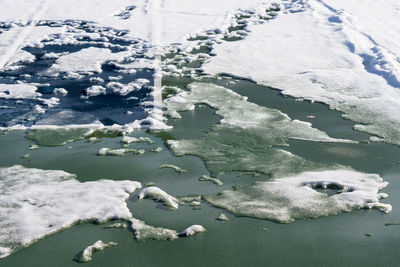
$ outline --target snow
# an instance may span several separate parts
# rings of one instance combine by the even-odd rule
[[[203,226],[199,225],[193,225],[189,227],[180,233],[179,236],[191,236],[197,233],[201,232],[205,232],[206,230]]]
[[[172,196],[167,193],[158,187],[152,186],[142,189],[139,194],[139,199],[148,198],[150,198],[156,201],[162,202],[165,205],[169,207],[174,209],[178,209],[179,205],[179,200]]]
[[[154,142],[151,138],[147,137],[141,137],[137,138],[135,137],[125,136],[121,139],[121,143],[124,144],[140,143],[144,142],[149,144],[153,144]]]
[[[89,246],[79,253],[78,253],[74,259],[75,260],[78,262],[83,263],[88,262],[92,260],[93,253],[97,251],[101,251],[107,248],[117,245],[117,243],[113,242],[105,243],[104,244],[102,240],[98,240],[98,241],[94,243],[95,244]]]
[[[118,59],[122,58],[127,55],[127,52],[112,53],[110,49],[104,48],[89,47],[81,50],[77,52],[64,55],[59,57],[53,65],[42,74],[53,76],[61,75],[59,73],[65,73],[68,75],[79,74],[102,73],[101,65],[108,60]]]
[[[184,169],[175,165],[171,164],[163,164],[159,166],[159,169],[168,168],[172,169],[176,172],[180,174],[188,173],[186,172],[188,171]]]
[[[137,219],[131,219],[130,222],[131,223],[130,227],[134,234],[135,239],[139,241],[152,240],[173,240],[177,238],[178,238],[178,233],[174,230],[167,229],[159,227],[155,227],[147,225],[144,222]]]
[[[140,182],[103,180],[82,183],[76,180],[74,175],[62,171],[27,168],[18,165],[8,168],[0,168],[0,245],[2,253],[0,257],[4,257],[15,250],[28,245],[46,236],[71,226],[77,223],[87,221],[105,222],[111,219],[130,219],[132,215],[125,202],[132,192],[141,187]]]
[[[278,178],[263,182],[258,182],[250,186],[242,186],[235,190],[229,190],[223,191],[219,194],[214,196],[209,195],[204,197],[205,200],[218,207],[224,208],[239,216],[247,216],[256,218],[273,220],[282,223],[290,223],[297,219],[314,218],[325,216],[335,215],[339,213],[365,208],[372,209],[377,209],[385,213],[389,213],[392,208],[390,204],[382,203],[379,200],[388,196],[384,193],[379,193],[380,190],[386,187],[389,183],[383,181],[379,175],[373,174],[366,174],[350,170],[342,170],[330,170],[300,173],[294,176]],[[319,192],[314,189],[329,189],[336,190],[336,194],[330,196],[324,192]]]
[[[225,42],[215,47],[213,51],[217,56],[210,58],[203,68],[209,74],[226,73],[251,79],[261,84],[278,88],[288,95],[323,102],[346,113],[345,117],[365,125],[356,126],[359,129],[383,137],[386,142],[399,144],[400,120],[397,115],[400,110],[400,59],[400,44],[394,40],[400,39],[400,30],[397,22],[398,12],[395,11],[396,1],[376,1],[311,0],[303,1],[283,2],[283,9],[276,18],[262,24],[249,23],[246,29],[249,33],[245,39],[235,42]]]
[[[35,98],[41,96],[41,94],[37,92],[36,93],[37,87],[32,85],[20,83],[18,84],[2,84],[1,82],[0,87],[0,98],[11,99],[28,99]]]

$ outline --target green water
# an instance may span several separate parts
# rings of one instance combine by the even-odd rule
[[[45,238],[1,260],[0,266],[79,266],[72,258],[82,249],[98,240],[118,242],[117,246],[95,253],[92,260],[84,266],[339,266],[399,266],[400,226],[384,226],[390,222],[400,222],[400,151],[398,147],[385,144],[338,144],[320,143],[292,140],[287,150],[306,159],[319,163],[337,163],[350,166],[359,171],[378,173],[391,184],[383,191],[390,196],[383,201],[393,204],[393,213],[384,214],[374,210],[362,210],[319,219],[295,221],[291,224],[280,224],[268,221],[234,216],[228,212],[210,206],[203,202],[201,210],[194,210],[188,204],[175,211],[170,211],[151,200],[138,201],[134,195],[127,202],[135,218],[146,221],[148,225],[159,226],[180,231],[193,224],[202,224],[208,232],[172,241],[154,241],[136,242],[132,233],[125,229],[104,229],[104,225],[84,223]],[[152,182],[170,194],[177,196],[191,194],[212,194],[239,184],[248,184],[254,181],[267,180],[266,176],[254,177],[237,172],[224,174],[219,177],[225,184],[220,188],[210,182],[200,182],[197,178],[209,173],[200,159],[192,156],[175,157],[164,145],[162,140],[155,135],[136,131],[133,136],[147,136],[155,140],[155,144],[134,144],[131,148],[142,148],[149,151],[159,146],[165,148],[161,153],[148,152],[143,155],[128,155],[124,157],[97,157],[97,152],[101,147],[120,148],[120,138],[105,138],[99,143],[91,143],[84,140],[57,147],[41,147],[35,151],[29,151],[28,147],[33,142],[24,138],[24,132],[15,132],[0,136],[0,166],[8,167],[16,164],[44,169],[60,169],[77,174],[79,181],[97,180],[102,178],[138,180],[143,183]],[[296,101],[280,96],[278,92],[246,81],[241,81],[229,88],[249,97],[249,101],[272,108],[278,108],[293,118],[305,120],[307,115],[317,116],[311,121],[316,128],[326,131],[330,136],[358,140],[367,139],[367,135],[353,131],[351,122],[341,119],[340,113],[330,110],[322,104]],[[205,134],[210,126],[219,120],[212,109],[201,105],[194,111],[184,112],[182,120],[172,120],[168,123],[176,128],[169,134],[176,138],[197,138]],[[158,169],[161,164],[173,164],[185,169],[189,172],[180,175],[171,169]],[[223,222],[214,219],[223,211],[231,220]],[[29,160],[20,158],[27,153],[31,155]]]

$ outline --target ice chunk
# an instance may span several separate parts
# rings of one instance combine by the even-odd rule
[[[160,165],[159,168],[159,169],[168,168],[175,170],[175,172],[179,173],[180,174],[187,173],[187,170],[181,168],[177,166],[170,164],[162,164],[164,165]]]
[[[98,153],[97,155],[100,156],[117,156],[121,157],[128,153],[132,153],[140,155],[142,155],[146,152],[142,149],[138,149],[140,150],[134,149],[129,149],[125,148],[117,149],[105,148],[101,148]]]
[[[138,138],[134,137],[124,136],[121,141],[121,143],[126,144],[137,143],[144,142],[149,144],[153,144],[154,142],[151,138],[147,137],[140,137]]]
[[[220,213],[216,219],[220,221],[228,221],[229,219],[226,214],[222,213],[221,214]]]
[[[168,194],[164,191],[157,187],[153,186],[142,189],[139,194],[139,199],[147,198],[151,198],[156,201],[162,202],[165,205],[171,208],[176,209],[179,207],[179,200],[172,196]]]
[[[32,85],[20,83],[18,84],[0,84],[0,98],[11,99],[34,99],[40,96],[41,96],[41,94],[37,92],[36,93],[37,87]]]
[[[199,225],[193,225],[189,227],[180,233],[179,236],[191,236],[197,233],[201,232],[205,232],[206,230],[203,226]]]
[[[200,177],[199,180],[200,181],[209,181],[219,186],[222,186],[223,184],[223,183],[220,179],[214,178],[211,177],[206,175],[202,175],[201,179]]]
[[[391,211],[391,205],[379,202],[381,198],[387,197],[386,195],[378,193],[381,189],[385,188],[389,183],[383,182],[382,178],[375,174],[366,174],[350,170],[324,170],[326,171],[305,172],[293,176],[273,179],[265,182],[258,182],[250,186],[242,186],[234,190],[229,190],[223,191],[217,195],[210,195],[204,196],[204,199],[214,205],[228,210],[238,216],[246,216],[272,220],[283,223],[292,223],[295,219],[314,218],[325,216],[335,215],[342,212],[349,212],[353,210],[365,208],[372,209],[377,209],[387,213]],[[333,190],[334,194],[329,194],[323,190]]]
[[[75,256],[74,260],[78,262],[83,263],[91,261],[93,253],[97,251],[101,251],[107,248],[118,245],[114,242],[104,243],[100,240],[99,240],[93,244],[94,245],[89,246]]]
[[[127,225],[124,223],[114,223],[109,225],[108,225],[103,228],[109,229],[112,228],[127,228]]]
[[[139,241],[152,240],[173,240],[177,238],[178,238],[178,233],[174,230],[167,229],[159,227],[155,227],[147,225],[144,222],[137,219],[131,219],[130,221],[131,225],[130,226],[132,230],[134,233],[135,239]]]
[[[47,70],[43,74],[47,75],[56,76],[62,73],[72,74],[72,75],[81,73],[85,74],[92,73],[102,73],[101,65],[107,61],[107,60],[118,59],[127,55],[127,52],[112,53],[110,49],[105,48],[89,47],[90,48],[85,48],[77,52],[72,53],[59,57],[53,65]]]
[[[0,247],[6,248],[0,257],[5,257],[15,250],[28,245],[46,236],[71,226],[77,223],[87,221],[105,222],[112,219],[130,219],[132,215],[125,202],[132,192],[141,187],[140,182],[103,180],[82,183],[76,180],[74,175],[62,171],[27,168],[20,166],[14,166],[7,168],[0,168]]]

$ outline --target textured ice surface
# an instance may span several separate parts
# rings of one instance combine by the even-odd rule
[[[205,200],[216,206],[224,208],[239,216],[246,216],[277,221],[283,223],[292,223],[295,219],[314,218],[325,216],[335,215],[342,212],[349,212],[353,210],[365,208],[381,210],[386,213],[390,212],[392,208],[390,204],[382,203],[379,200],[388,196],[384,193],[379,193],[379,191],[387,186],[388,182],[383,182],[379,175],[373,174],[366,174],[350,170],[327,170],[329,171],[306,172],[293,176],[274,179],[264,182],[258,182],[250,186],[242,186],[235,190],[229,190],[223,191],[217,195],[210,195],[204,196]],[[318,189],[335,190],[336,194],[330,195]]]
[[[180,233],[179,236],[191,236],[197,233],[201,232],[205,232],[206,230],[203,226],[199,225],[193,225],[189,227]]]
[[[223,183],[220,179],[211,177],[206,175],[202,175],[201,179],[200,177],[199,180],[200,181],[209,181],[219,186],[222,186],[223,184]]]
[[[155,227],[147,225],[144,222],[137,219],[131,219],[130,223],[132,224],[130,226],[134,234],[135,239],[139,241],[154,240],[172,240],[178,238],[178,233],[174,230],[167,229],[159,227]]]
[[[238,95],[231,90],[223,87],[205,83],[194,83],[189,86],[190,92],[182,92],[173,97],[169,98],[165,101],[168,114],[174,117],[179,117],[178,111],[193,109],[195,104],[206,104],[216,109],[216,113],[222,117],[220,123],[216,125],[205,135],[198,139],[184,140],[168,140],[171,149],[178,155],[190,154],[199,156],[205,161],[208,168],[214,176],[226,171],[256,171],[268,174],[275,173],[293,173],[318,167],[314,164],[288,152],[282,149],[287,146],[286,139],[295,139],[326,142],[351,142],[347,140],[330,138],[327,134],[314,128],[308,123],[290,119],[287,115],[277,110],[263,107],[247,101],[245,97]]]
[[[124,52],[116,53],[112,53],[110,49],[103,48],[89,47],[90,48],[83,49],[77,52],[68,54],[63,56],[59,57],[53,65],[47,70],[46,70],[45,74],[55,76],[61,73],[71,74],[72,73],[78,74],[83,73],[98,73],[102,72],[101,65],[108,60],[123,58],[128,53]]]
[[[37,87],[32,85],[26,84],[0,84],[0,98],[11,99],[28,99],[35,98],[41,96],[41,94],[37,92]]]
[[[0,168],[0,257],[4,257],[14,251],[48,235],[69,227],[79,222],[90,221],[104,222],[113,219],[130,219],[132,215],[127,206],[125,201],[133,191],[141,187],[140,183],[132,181],[121,181],[103,180],[82,183],[76,180],[74,175],[61,171],[26,168],[19,165],[7,168]]]
[[[94,245],[89,246],[82,251],[77,254],[74,259],[76,261],[82,263],[88,262],[92,260],[93,253],[97,251],[101,251],[107,248],[117,245],[118,244],[114,242],[104,243],[100,240],[99,240],[93,244]]]
[[[236,42],[223,42],[212,51],[217,55],[209,59],[203,69],[209,74],[226,73],[241,77],[249,78],[259,83],[280,89],[286,94],[301,98],[325,102],[332,108],[338,109],[346,113],[345,117],[360,123],[356,129],[383,137],[386,142],[399,144],[400,121],[398,115],[400,108],[400,44],[393,40],[400,39],[400,29],[397,22],[398,13],[396,9],[397,1],[373,0],[362,1],[326,0],[311,0],[307,1],[279,1],[282,10],[278,12],[275,18],[265,23],[249,23],[246,28],[248,35],[243,40]],[[254,15],[251,20],[255,22],[259,19]]]
[[[175,165],[169,164],[162,164],[164,165],[160,165],[159,168],[161,169],[165,168],[169,168],[175,170],[175,172],[179,173],[180,174],[186,173],[188,171],[184,169],[182,169],[182,168]]]
[[[153,186],[142,189],[139,194],[139,199],[148,198],[150,198],[156,201],[162,202],[165,205],[171,208],[176,209],[179,207],[179,200],[157,187]]]

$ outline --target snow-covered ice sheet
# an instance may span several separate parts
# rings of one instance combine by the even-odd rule
[[[0,258],[8,255],[14,251],[48,235],[69,227],[79,222],[88,221],[104,222],[113,219],[130,219],[132,215],[125,202],[132,192],[141,187],[140,182],[103,180],[82,183],[76,180],[74,176],[63,171],[34,169],[17,166],[6,168],[0,168]]]
[[[400,110],[400,44],[396,40],[400,40],[400,27],[398,21],[399,14],[397,1],[371,1],[310,0],[306,1],[281,1],[281,10],[276,18],[262,24],[250,23],[246,29],[249,33],[245,39],[237,42],[226,42],[217,46],[213,51],[217,56],[210,59],[204,67],[205,72],[213,74],[226,73],[251,79],[259,83],[283,90],[284,94],[323,102],[344,112],[346,117],[360,123],[356,128],[383,137],[386,142],[399,144],[400,121],[398,115]]]
[[[253,185],[240,187],[235,190],[226,190],[217,195],[209,195],[204,197],[205,200],[216,206],[224,208],[239,216],[246,216],[272,220],[283,223],[289,223],[297,219],[314,218],[333,215],[344,212],[349,212],[356,209],[367,208],[380,210],[386,213],[390,212],[392,208],[390,204],[382,203],[379,200],[388,196],[384,193],[379,193],[379,191],[387,186],[387,182],[383,182],[382,178],[375,174],[365,174],[350,170],[325,170],[327,171],[309,172],[305,172],[294,176],[275,179],[270,180],[266,182],[258,182]],[[318,192],[317,189],[326,190],[335,190],[334,194],[330,195],[325,192]]]

